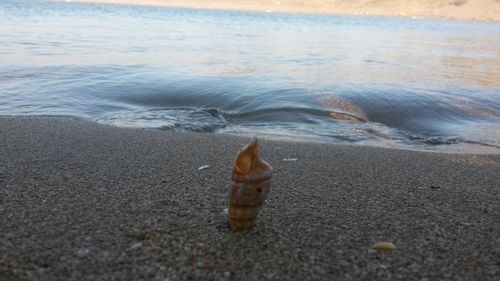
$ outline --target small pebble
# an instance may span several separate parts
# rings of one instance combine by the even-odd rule
[[[143,246],[142,242],[135,242],[137,243],[133,243],[127,250],[131,250],[139,248]]]
[[[90,252],[90,250],[86,248],[81,248],[77,250],[76,255],[80,258],[86,257]]]

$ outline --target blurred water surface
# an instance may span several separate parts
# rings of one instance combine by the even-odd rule
[[[353,143],[391,147],[456,152],[500,153],[500,23],[380,17],[264,13],[57,2],[2,0],[0,4],[0,115],[63,115],[80,117],[118,126],[186,131],[231,133],[310,141]]]

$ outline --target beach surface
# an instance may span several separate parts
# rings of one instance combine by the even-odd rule
[[[86,2],[164,6],[198,8],[219,9],[242,10],[273,12],[327,13],[338,14],[372,15],[389,16],[421,17],[462,19],[467,20],[487,20],[500,21],[500,0],[422,0],[418,1],[404,0],[380,0],[376,1],[370,0],[310,0],[306,1],[286,0],[264,0],[246,1],[224,0],[145,0],[74,0],[71,2]],[[67,3],[72,1],[66,0]]]
[[[227,226],[227,198],[231,184],[230,173],[233,157],[250,139],[230,135],[182,133],[112,127],[71,118],[37,117],[0,117],[0,280],[498,280],[500,272],[500,240],[499,209],[500,157],[429,153],[358,146],[261,140],[261,156],[274,167],[271,192],[254,228],[246,233],[230,232]],[[381,253],[370,246],[381,241],[393,242],[397,249]]]

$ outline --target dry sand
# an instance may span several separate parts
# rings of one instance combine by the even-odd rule
[[[257,225],[249,233],[232,233],[227,229],[225,209],[230,186],[230,168],[233,156],[249,139],[239,137],[213,134],[189,134],[110,127],[74,119],[44,118],[0,117],[0,280],[334,280],[498,280],[500,272],[500,237],[499,210],[500,156],[448,155],[356,146],[266,141],[261,141],[262,155],[274,168],[272,188]],[[398,248],[391,252],[377,252],[369,246],[380,241],[392,241]],[[199,170],[201,165],[209,165],[209,169]],[[298,161],[282,161],[286,158],[296,158]]]
[[[133,4],[200,8],[246,10],[276,12],[332,13],[343,14],[370,15],[401,16],[424,17],[441,17],[457,19],[491,20],[500,21],[500,0],[384,0],[270,0],[249,0],[245,1],[231,0],[120,0],[72,0],[78,2],[122,3]]]

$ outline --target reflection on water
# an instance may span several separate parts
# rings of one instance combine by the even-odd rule
[[[452,72],[462,80],[471,83],[479,84],[486,87],[500,88],[500,66],[498,63],[498,56],[500,52],[498,49],[495,54],[496,58],[492,56],[478,57],[455,57],[451,56],[443,58],[441,64],[443,68],[445,67],[449,68]]]
[[[489,153],[500,153],[500,27],[498,23],[440,20],[418,20],[399,18],[277,14],[109,5],[6,0],[0,3],[0,114],[19,115],[72,115],[121,126],[263,135],[274,137],[364,144],[457,152],[483,151]]]

